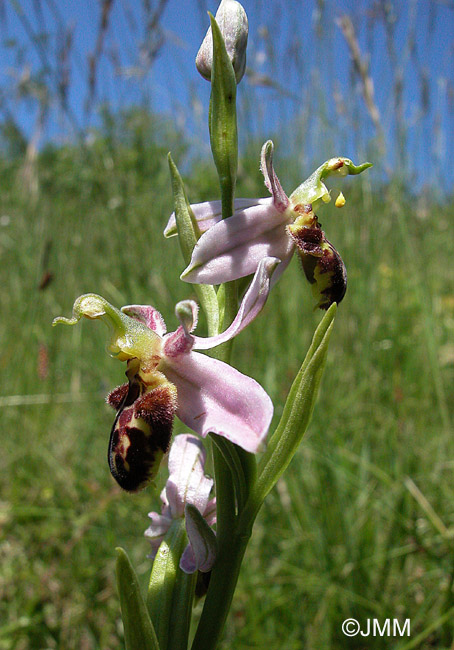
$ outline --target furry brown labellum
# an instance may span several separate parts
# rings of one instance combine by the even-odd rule
[[[176,387],[164,378],[150,385],[137,373],[125,384],[113,390],[106,401],[118,411],[111,432],[108,453],[109,466],[113,477],[125,491],[136,492],[144,488],[155,477],[163,457],[169,448],[176,406]]]
[[[333,302],[340,303],[345,294],[347,286],[347,275],[345,266],[341,257],[335,248],[326,237],[310,204],[305,206],[295,206],[294,210],[302,214],[294,223],[288,226],[288,230],[294,241],[299,255],[306,278],[311,283],[314,296],[318,301],[316,307],[325,310],[329,308]]]

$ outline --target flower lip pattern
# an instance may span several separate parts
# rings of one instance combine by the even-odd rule
[[[112,355],[135,365],[132,379],[146,388],[139,392],[141,396],[157,388],[174,386],[176,390],[175,412],[184,424],[203,437],[210,432],[223,436],[249,452],[254,453],[261,449],[270,424],[273,412],[273,405],[268,395],[256,381],[221,361],[193,351],[210,349],[233,338],[249,324],[264,307],[270,288],[270,279],[280,260],[274,258],[267,258],[262,260],[240,306],[237,316],[229,327],[221,334],[207,338],[197,337],[191,333],[197,324],[197,304],[193,301],[183,301],[177,305],[176,312],[181,324],[175,332],[166,333],[164,320],[155,308],[150,306],[133,305],[117,310],[101,297],[94,294],[88,294],[77,299],[74,305],[72,319],[56,318],[53,324],[64,323],[74,325],[83,316],[92,319],[100,318],[108,324],[112,332],[109,348]],[[124,404],[125,388],[123,394],[112,401],[112,405],[120,410]],[[140,419],[140,413],[133,414]]]
[[[152,552],[149,557],[154,558],[160,545],[173,522],[186,516],[186,526],[188,531],[189,543],[182,555],[180,563],[182,570],[188,573],[193,573],[196,569],[206,572],[212,568],[215,558],[215,550],[211,540],[215,534],[207,535],[200,532],[200,527],[192,526],[192,518],[187,515],[188,506],[196,507],[206,522],[207,526],[213,526],[216,522],[216,498],[209,498],[213,485],[213,480],[204,474],[204,468],[206,457],[206,452],[200,440],[191,434],[181,434],[175,437],[168,457],[169,476],[161,494],[162,508],[161,514],[154,512],[149,513],[151,523],[145,534],[152,546]]]
[[[171,437],[177,401],[176,388],[159,371],[146,372],[140,369],[139,359],[128,359],[127,376],[130,382],[115,389],[107,396],[107,401],[117,412],[109,440],[108,461],[112,475],[121,487],[127,491],[134,492],[144,488],[152,480],[158,469],[163,456],[167,452]]]
[[[267,256],[276,256],[282,261],[272,279],[273,285],[288,265],[296,247],[301,256],[308,255],[307,247],[301,247],[300,243],[305,237],[307,229],[319,229],[314,211],[316,203],[330,201],[329,193],[324,183],[325,178],[332,175],[343,176],[360,173],[372,165],[368,162],[356,167],[349,158],[332,158],[322,165],[288,197],[285,193],[274,170],[272,159],[274,147],[272,141],[267,141],[262,148],[261,167],[266,186],[272,195],[271,199],[241,199],[235,202],[235,214],[231,217],[222,221],[216,202],[192,206],[197,222],[203,224],[203,233],[194,249],[190,263],[180,277],[186,282],[217,284],[234,280],[254,273],[261,259]],[[334,253],[334,247],[324,238],[322,248],[311,254],[324,262],[329,255],[340,264]],[[167,237],[175,234],[174,221],[172,216],[165,231]],[[317,279],[326,273],[327,264],[321,264]],[[343,277],[342,269],[336,268],[336,278]],[[321,283],[324,291],[327,277]],[[330,305],[322,300],[323,308]],[[338,288],[337,297],[342,292]]]

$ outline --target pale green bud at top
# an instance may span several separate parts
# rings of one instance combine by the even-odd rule
[[[244,74],[246,65],[246,52],[248,33],[248,22],[246,12],[240,3],[235,0],[222,0],[217,11],[215,18],[224,39],[226,50],[231,61],[235,73],[236,83],[240,82]],[[213,55],[213,46],[212,31],[210,26],[196,57],[196,66],[200,74],[206,79],[211,81],[211,75]]]

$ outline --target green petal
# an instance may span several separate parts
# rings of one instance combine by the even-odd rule
[[[108,350],[111,355],[122,360],[133,358],[145,360],[159,353],[161,342],[160,337],[143,323],[126,315],[114,307],[98,294],[85,294],[76,299],[73,308],[73,317],[69,319],[64,317],[58,317],[53,320],[52,326],[59,324],[76,325],[83,316],[91,320],[100,319],[107,325],[111,333]]]
[[[330,197],[329,192],[323,181],[326,178],[333,175],[338,176],[356,175],[372,166],[368,161],[360,165],[355,165],[350,159],[342,157],[337,157],[327,161],[322,165],[305,181],[295,190],[290,197],[291,206],[302,204],[313,204],[317,201],[321,200],[325,202],[330,202]]]

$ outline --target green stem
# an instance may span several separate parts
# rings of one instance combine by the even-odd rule
[[[212,443],[212,449],[216,490],[216,497],[217,519],[216,532],[219,550],[228,543],[235,521],[235,493],[234,480],[230,467],[216,443]],[[228,290],[228,284],[224,285],[225,293],[225,302],[224,309],[223,330],[232,321],[236,313],[237,303],[235,305],[234,292]],[[229,364],[232,348],[231,342],[227,342],[214,350],[213,356],[222,361]],[[227,447],[232,444],[225,440]],[[210,434],[211,439],[216,434]],[[211,581],[210,582],[209,592],[211,588]]]
[[[206,650],[216,648],[228,614],[237,582],[242,561],[252,529],[252,523],[244,534],[235,534],[237,517],[235,501],[235,487],[239,509],[247,497],[251,488],[247,481],[255,479],[255,458],[229,441],[222,441],[221,446],[212,444],[216,488],[217,510],[217,530],[218,554],[212,572],[209,586],[193,645],[193,649]],[[237,172],[238,146],[236,108],[236,80],[232,65],[226,51],[224,42],[217,23],[210,14],[213,39],[213,49],[212,88],[209,113],[209,125],[211,146],[221,188],[222,219],[230,218],[234,211],[234,197]],[[221,331],[230,325],[238,311],[238,287],[236,280],[221,286],[218,295],[218,312],[222,317]],[[213,355],[226,363],[230,362],[233,340],[218,347]]]
[[[234,204],[235,180],[237,180],[227,176],[225,176],[220,178],[221,197],[221,201],[222,211],[223,218],[227,218],[233,215],[234,211]],[[227,217],[223,216],[227,214]]]
[[[212,575],[204,607],[193,643],[192,650],[215,650],[217,646],[225,624],[233,597],[245,551],[250,537],[250,531],[246,534],[240,535],[230,531],[230,544],[220,550]]]
[[[208,650],[215,648],[225,623],[233,596],[243,557],[252,529],[253,524],[264,499],[289,463],[295,452],[310,420],[323,370],[336,307],[334,305],[325,315],[316,331],[308,353],[290,391],[281,420],[262,459],[260,476],[249,484],[249,495],[243,510],[237,514],[235,529],[231,531],[228,546],[221,546],[219,556],[214,567],[205,605],[194,642],[193,650]]]
[[[236,521],[234,491],[236,486],[239,511],[253,486],[256,473],[255,457],[227,440],[222,440],[221,449],[216,442],[212,445],[215,475],[217,507],[217,529],[218,555],[213,569],[207,594],[192,648],[200,650],[208,650],[216,648],[227,618],[238,579],[243,558],[252,530],[253,519],[235,535]],[[233,319],[238,307],[236,282],[225,284],[224,329]],[[228,363],[231,358],[232,345],[223,345],[216,349],[216,358]],[[226,461],[225,456],[240,460],[240,466],[231,467]],[[238,472],[238,476],[234,477],[234,472]]]
[[[237,282],[233,281],[221,285],[223,288],[223,319],[220,331],[224,331],[231,324],[235,317],[238,310],[238,301]],[[226,363],[230,363],[234,339],[232,339],[216,347],[216,357]]]
[[[234,525],[235,514],[234,486],[231,472],[229,467],[217,445],[213,443],[212,447],[216,490],[216,506],[217,514],[216,533],[219,547],[223,546],[224,540],[228,540],[231,531]],[[210,434],[211,437],[216,434]]]

